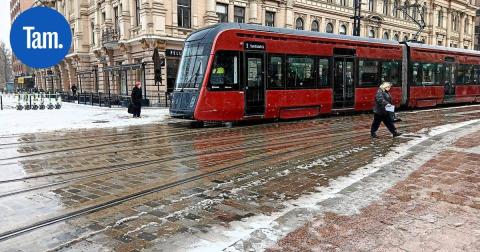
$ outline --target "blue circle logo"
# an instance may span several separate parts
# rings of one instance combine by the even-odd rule
[[[46,7],[34,7],[23,12],[16,18],[12,25],[10,35],[10,41],[13,52],[18,59],[28,66],[35,68],[46,68],[51,67],[59,63],[67,54],[70,48],[72,39],[72,35],[69,24],[62,14],[53,9]]]

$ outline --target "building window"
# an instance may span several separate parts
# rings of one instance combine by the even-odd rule
[[[369,32],[368,37],[371,38],[375,38],[375,31],[373,29],[369,30]]]
[[[344,35],[348,34],[347,33],[347,29],[345,25],[341,25],[339,30],[339,34]]]
[[[114,23],[115,27],[113,27],[117,30],[119,30],[119,18],[118,7],[115,7],[114,10]]]
[[[244,23],[245,21],[245,8],[236,6],[234,8],[234,22],[240,23]]]
[[[319,25],[318,21],[314,20],[312,23],[311,28],[312,31],[318,32],[319,30]]]
[[[91,23],[91,39],[92,45],[95,45],[95,26],[93,20]]]
[[[340,0],[340,5],[345,6],[347,5],[347,0]]]
[[[409,40],[408,35],[405,35],[403,41],[405,41],[405,42]]]
[[[178,25],[179,27],[190,28],[191,26],[190,18],[191,14],[191,1],[189,0],[178,0],[177,4],[178,8],[178,12],[177,16],[178,20]]]
[[[437,26],[439,27],[443,27],[443,11],[441,10],[439,10],[438,15],[438,19],[437,19],[438,21]]]
[[[267,26],[274,27],[275,25],[274,21],[275,19],[275,12],[272,12],[266,11],[265,24]]]
[[[136,26],[140,26],[140,0],[135,0],[135,14]]]
[[[216,12],[220,23],[223,23],[228,22],[228,10],[227,5],[223,4],[217,4],[216,7]]]
[[[400,11],[396,8],[399,7],[400,7],[400,3],[399,0],[395,0],[393,12],[394,17],[397,18],[399,17],[399,13]]]
[[[326,33],[333,33],[333,27],[332,23],[327,23],[326,28]]]
[[[387,32],[386,31],[383,35],[383,39],[388,40],[389,38],[389,33]]]
[[[375,1],[373,0],[368,0],[368,7],[370,12],[374,12],[375,6]]]
[[[464,26],[464,33],[468,34],[469,22],[469,20],[468,15],[465,19]]]
[[[387,12],[389,12],[389,8],[390,8],[389,4],[389,0],[384,0],[383,3],[383,13],[386,17],[389,13]]]
[[[296,29],[299,30],[303,30],[304,28],[304,23],[302,18],[297,18],[296,21]]]

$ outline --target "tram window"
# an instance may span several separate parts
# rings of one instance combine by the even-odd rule
[[[392,62],[382,62],[381,82],[390,82],[395,86],[397,86],[401,84],[401,76],[400,71],[401,73],[400,66],[400,62],[396,62],[394,61]]]
[[[318,69],[319,81],[319,86],[322,87],[328,87],[329,85],[328,81],[329,71],[329,60],[327,59],[319,59]]]
[[[284,89],[285,87],[284,83],[283,62],[283,56],[273,55],[269,56],[268,74],[267,89]]]
[[[445,69],[443,64],[437,64],[436,70],[435,73],[436,84],[443,85],[445,81],[445,74],[444,76]]]
[[[359,86],[364,87],[368,87],[379,86],[379,63],[378,61],[374,61],[360,60],[359,65],[359,71],[360,77]]]
[[[480,67],[478,66],[476,67],[475,68],[475,78],[474,76],[475,82],[476,84],[480,84]]]
[[[434,78],[436,77],[435,74],[436,64],[428,63],[422,63],[421,66],[422,66],[421,77],[421,84],[424,85],[435,85],[438,81]]]
[[[289,56],[287,63],[288,63],[287,68],[287,88],[294,89],[302,89],[315,88],[314,65],[314,59],[310,57],[298,56]]]
[[[216,53],[213,65],[210,76],[209,85],[209,89],[215,91],[235,90],[239,90],[239,56],[238,52],[230,51],[221,51]]]
[[[470,79],[470,83],[468,84],[476,84],[478,83],[478,79],[476,73],[476,67],[474,65],[470,65],[469,71]]]
[[[459,65],[458,67],[456,76],[455,81],[456,84],[465,84],[469,82],[468,71],[468,65]]]
[[[422,85],[422,67],[421,63],[416,62],[414,63],[413,64],[413,80],[416,86],[417,85]]]

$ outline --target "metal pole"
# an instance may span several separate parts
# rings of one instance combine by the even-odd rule
[[[108,79],[108,83],[107,81],[108,85],[108,100],[109,108],[111,108],[111,98],[110,83],[110,75],[108,72],[108,77],[107,77]]]
[[[360,25],[361,19],[361,4],[362,6],[361,0],[354,0],[354,16],[351,18],[354,19],[353,34],[353,36],[360,36],[360,31],[361,23]]]
[[[144,90],[144,99],[147,99],[147,94],[146,79],[146,72],[145,63],[142,63],[142,67],[141,69],[143,76],[143,83],[142,83]]]

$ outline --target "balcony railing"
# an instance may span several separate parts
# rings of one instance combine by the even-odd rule
[[[116,44],[118,41],[120,37],[120,34],[119,29],[111,28],[106,28],[102,31],[102,35],[101,37],[103,46],[108,47],[108,45]]]

